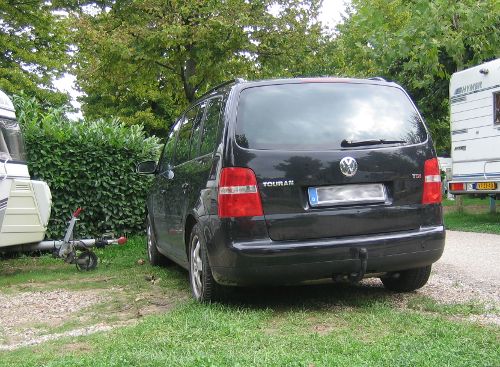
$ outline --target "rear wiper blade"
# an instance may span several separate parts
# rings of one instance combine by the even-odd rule
[[[350,147],[365,146],[374,145],[389,144],[393,144],[406,143],[406,141],[402,140],[393,140],[377,139],[367,140],[355,141],[343,139],[341,143],[341,147]]]

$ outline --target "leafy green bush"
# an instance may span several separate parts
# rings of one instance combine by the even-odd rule
[[[145,212],[145,198],[151,181],[150,177],[135,174],[135,167],[138,162],[156,158],[160,147],[158,139],[145,136],[142,126],[136,125],[128,127],[116,120],[107,121],[103,120],[71,122],[64,115],[64,109],[50,109],[44,112],[35,99],[17,95],[14,100],[18,118],[22,128],[28,153],[28,163],[31,176],[46,181],[51,189],[53,200],[51,217],[47,234],[49,238],[60,238],[64,232],[71,213],[78,207],[84,208],[77,226],[77,236],[82,237],[94,237],[111,230],[116,234],[127,232],[132,233],[139,232],[143,227]]]

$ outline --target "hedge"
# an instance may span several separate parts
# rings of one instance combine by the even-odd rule
[[[17,116],[23,131],[25,143],[28,153],[28,166],[32,178],[44,180],[50,187],[52,194],[52,210],[47,234],[47,238],[62,238],[71,214],[78,207],[84,208],[77,226],[77,237],[96,237],[110,231],[116,234],[137,233],[143,230],[145,214],[145,198],[151,182],[151,177],[135,174],[135,167],[138,162],[157,158],[160,147],[159,140],[154,137],[146,137],[142,126],[126,126],[117,120],[80,121],[76,122],[70,121],[65,117],[64,110],[51,108],[44,111],[35,99],[22,96],[18,96],[13,99],[16,106]]]

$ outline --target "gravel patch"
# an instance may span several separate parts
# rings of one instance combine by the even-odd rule
[[[152,290],[148,293],[137,294],[135,300],[125,294],[121,288],[108,288],[110,289],[72,291],[64,290],[23,292],[16,294],[0,294],[0,351],[6,351],[42,343],[66,337],[74,337],[93,334],[136,323],[139,318],[151,314],[163,313],[172,308],[180,297],[168,298],[161,292],[160,288]],[[101,313],[97,313],[88,307],[101,303]],[[100,317],[98,322],[95,317]]]
[[[460,267],[450,264],[442,262],[438,262],[433,267],[433,271],[427,285],[421,289],[420,293],[431,297],[439,302],[448,304],[474,302],[484,303],[487,307],[492,308],[496,306],[500,306],[500,294],[499,285],[485,279],[477,279],[471,276]]]
[[[104,331],[108,331],[112,329],[118,325],[114,325],[98,324],[96,325],[92,325],[88,327],[73,330],[62,333],[57,333],[39,336],[32,336],[30,335],[23,341],[11,344],[0,344],[0,351],[7,351],[17,349],[22,347],[31,346],[43,343],[52,340],[56,340],[65,337],[75,337],[82,336]]]
[[[496,307],[500,306],[500,273],[497,268],[500,261],[500,235],[481,233],[447,231],[446,246],[442,257],[433,267],[433,272],[429,282],[421,291],[426,294],[443,303],[462,303],[472,301],[477,301]]]
[[[430,297],[441,304],[455,304],[476,303],[483,304],[487,313],[480,315],[472,315],[465,318],[470,321],[486,324],[500,325],[500,316],[498,312],[500,308],[500,272],[497,267],[500,262],[500,235],[468,232],[447,231],[446,245],[443,255],[439,261],[433,265],[433,269],[428,283],[422,288],[413,293],[407,294],[395,294],[394,303],[401,307],[406,307],[408,300],[416,294]],[[380,279],[364,279],[361,284],[365,286],[383,287]]]
[[[0,294],[0,344],[0,351],[10,344],[23,345],[37,338],[47,328],[51,328],[59,326],[70,320],[75,313],[105,300],[105,297],[95,291],[78,291],[57,290],[51,291],[24,292],[14,295],[8,295]],[[50,336],[44,336],[49,340],[53,338],[51,334]],[[36,325],[40,326],[38,329]]]

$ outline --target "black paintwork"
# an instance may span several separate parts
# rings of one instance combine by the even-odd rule
[[[159,169],[147,202],[160,252],[187,268],[187,239],[194,223],[199,223],[205,236],[211,266],[216,280],[224,284],[237,285],[267,283],[287,283],[324,278],[356,272],[359,267],[359,248],[366,248],[368,256],[367,273],[378,273],[402,270],[428,265],[438,260],[443,251],[445,234],[442,219],[442,205],[421,205],[424,160],[436,157],[430,137],[422,143],[414,145],[382,145],[355,147],[337,150],[312,152],[302,151],[253,150],[240,147],[235,140],[235,125],[239,92],[245,88],[272,84],[316,82],[357,83],[400,87],[395,84],[379,81],[348,79],[291,79],[226,84],[203,97],[201,101],[218,96],[223,98],[224,105],[221,117],[221,132],[213,153],[201,156],[168,169]],[[217,180],[222,167],[249,167],[256,173],[264,213],[262,217],[233,218],[221,219],[217,216]],[[388,191],[388,202],[381,204],[312,208],[308,205],[307,187],[349,183],[384,183]],[[358,161],[358,173],[353,177],[344,177],[338,168],[340,159],[349,155]],[[293,180],[295,185],[282,187],[264,187],[262,183],[270,180]]]

